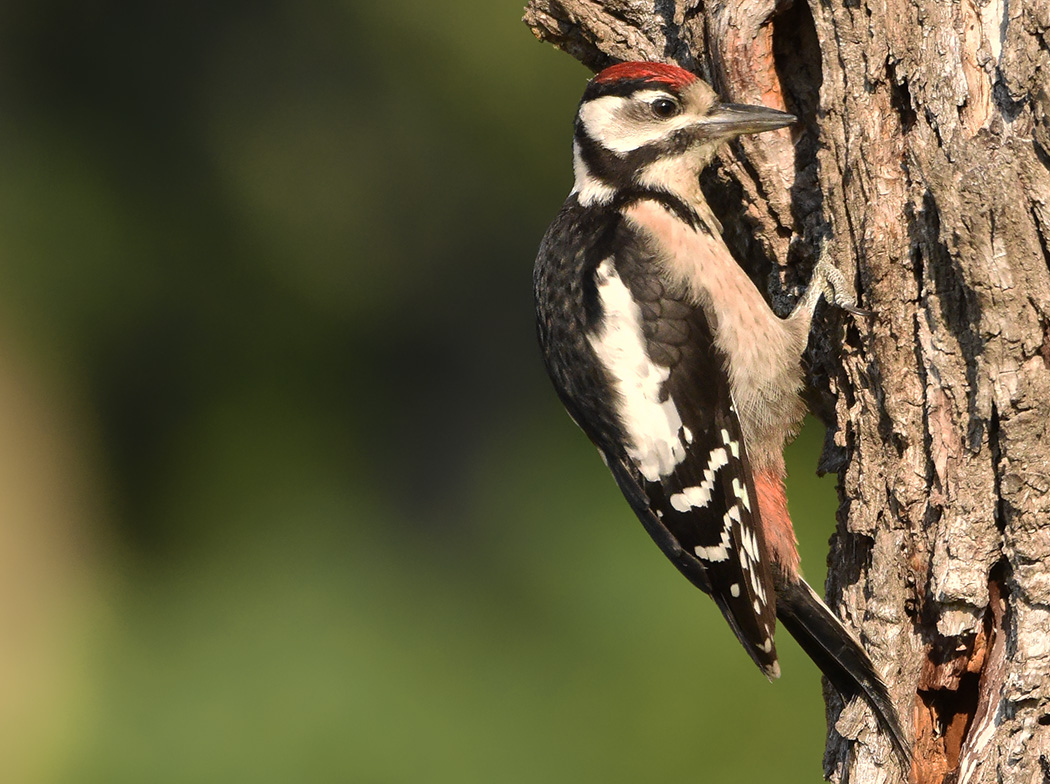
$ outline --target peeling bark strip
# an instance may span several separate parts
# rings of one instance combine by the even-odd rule
[[[697,0],[531,0],[524,18],[535,33],[595,69],[626,59],[668,60],[701,74],[728,100],[785,108],[800,117],[793,146],[770,136],[746,139],[726,150],[703,184],[736,256],[768,290],[782,313],[814,262],[819,239],[829,235],[839,268],[855,274],[863,305],[880,313],[873,325],[822,330],[811,352],[815,408],[830,425],[822,467],[840,472],[842,504],[827,586],[830,598],[854,625],[887,678],[903,716],[915,715],[913,782],[1040,782],[1050,780],[1050,55],[1050,4],[1039,0],[855,0],[701,2]],[[873,783],[898,780],[886,747],[874,747],[864,707],[832,704],[826,771],[833,780]]]

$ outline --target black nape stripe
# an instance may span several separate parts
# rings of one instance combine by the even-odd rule
[[[638,186],[618,191],[612,202],[611,206],[616,209],[621,209],[639,201],[648,200],[655,201],[659,203],[692,228],[708,236],[712,236],[712,230],[693,208],[681,199],[668,191]]]
[[[657,161],[686,153],[695,143],[694,134],[687,129],[680,129],[663,138],[622,154],[618,154],[606,148],[597,140],[588,135],[581,121],[577,120],[575,128],[574,139],[579,148],[582,159],[590,173],[602,181],[615,187],[632,182],[637,173],[649,165]]]
[[[621,157],[604,148],[594,139],[587,134],[579,120],[577,120],[574,138],[579,147],[582,160],[591,174],[602,182],[614,187],[631,181],[639,167],[638,162],[630,157]]]
[[[647,199],[657,201],[694,229],[710,236],[714,236],[711,228],[690,205],[670,192],[662,189],[632,184],[637,173],[653,162],[669,154],[679,154],[691,144],[686,133],[677,133],[662,142],[646,145],[623,156],[611,152],[586,133],[581,124],[577,121],[575,140],[578,145],[583,162],[592,176],[616,189],[617,194],[611,206],[621,208],[635,202]]]

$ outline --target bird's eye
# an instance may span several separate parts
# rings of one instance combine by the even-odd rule
[[[669,98],[658,98],[650,104],[652,113],[658,118],[664,119],[672,117],[679,113],[679,106],[677,102]]]

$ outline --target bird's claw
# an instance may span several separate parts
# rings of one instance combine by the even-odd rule
[[[828,303],[858,317],[873,318],[877,316],[876,312],[858,307],[853,293],[844,276],[832,263],[826,241],[822,246],[819,260],[814,270],[814,281],[819,287]]]

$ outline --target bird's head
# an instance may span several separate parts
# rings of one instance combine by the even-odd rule
[[[581,100],[575,124],[574,147],[575,191],[591,200],[605,201],[617,192],[630,187],[646,187],[677,191],[711,161],[719,144],[738,135],[778,129],[797,120],[793,115],[767,107],[721,103],[713,89],[693,74],[677,66],[650,62],[626,62],[606,68],[590,81]]]

